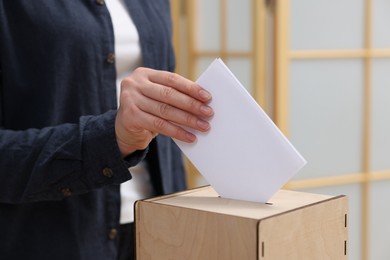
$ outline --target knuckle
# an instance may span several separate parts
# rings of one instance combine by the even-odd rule
[[[134,71],[133,73],[138,74],[138,73],[143,74],[147,72],[149,70],[147,68],[143,67],[137,67]]]
[[[154,118],[153,125],[158,131],[159,132],[160,132],[166,128],[166,123],[167,125],[166,121],[160,118],[156,118],[155,120]]]
[[[195,92],[196,88],[197,90],[197,85],[194,83],[190,83],[192,84],[188,84],[186,88],[188,93],[192,93]]]
[[[132,72],[131,77],[134,77],[138,82],[142,81],[143,82],[149,79],[151,73],[151,69],[150,69],[143,67],[138,67]]]
[[[141,88],[141,85],[140,80],[133,76],[129,76],[121,81],[120,86],[120,93],[125,92],[126,92],[130,93],[134,95],[136,92],[140,92]]]
[[[190,114],[186,114],[185,119],[185,121],[188,126],[192,126],[195,122],[194,117]]]
[[[158,108],[160,114],[164,116],[170,115],[168,114],[170,113],[172,108],[167,104],[160,104]]]
[[[174,73],[168,73],[168,75],[166,77],[167,82],[172,83],[174,83],[178,80],[179,76],[178,74]]]
[[[199,108],[200,106],[200,105],[199,101],[198,101],[194,99],[190,99],[190,101],[186,104],[188,104],[188,108],[190,109]]]
[[[172,96],[174,92],[174,89],[170,87],[165,87],[161,89],[161,95],[164,99],[168,98]]]
[[[130,86],[134,85],[134,81],[132,77],[128,77],[122,80],[120,85],[121,87],[121,89],[129,88]]]

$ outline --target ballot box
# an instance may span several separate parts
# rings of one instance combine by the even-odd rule
[[[208,186],[160,197],[138,201],[135,205],[135,218],[136,252],[137,260],[153,259],[160,260],[168,259],[187,260],[191,259],[204,260],[285,260],[348,259],[348,199],[344,195],[332,196],[285,190],[278,191],[267,204],[221,198],[209,185]]]

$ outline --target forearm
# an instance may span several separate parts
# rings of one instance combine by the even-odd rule
[[[123,160],[116,142],[114,124],[116,111],[112,111],[99,116],[88,116],[80,118],[79,124],[67,124],[41,129],[31,129],[23,131],[0,130],[0,202],[11,203],[45,200],[57,200],[69,196],[84,193],[108,185],[121,183],[131,178],[127,169],[141,160],[144,155],[143,151],[136,152]]]

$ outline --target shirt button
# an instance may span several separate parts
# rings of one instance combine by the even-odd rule
[[[113,174],[113,173],[112,169],[108,168],[104,168],[102,174],[106,177],[111,178]]]
[[[108,234],[108,238],[111,240],[114,240],[116,237],[118,232],[117,229],[113,228],[111,229],[110,230]]]
[[[72,195],[72,193],[70,189],[68,188],[64,188],[62,189],[61,190],[61,191],[64,197],[68,197]]]
[[[106,61],[107,63],[112,64],[115,62],[115,54],[113,53],[109,53],[107,56]]]
[[[96,3],[99,5],[104,5],[105,3],[105,1],[103,0],[96,0]]]

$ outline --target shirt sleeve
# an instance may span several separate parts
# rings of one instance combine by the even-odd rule
[[[98,116],[85,116],[81,117],[78,124],[67,124],[39,129],[30,129],[23,131],[0,130],[0,202],[14,204],[34,201],[51,200],[57,200],[70,196],[80,194],[109,185],[117,185],[132,178],[127,168],[134,165],[144,158],[146,151],[138,151],[123,159],[116,142],[114,125],[116,111],[111,111]]]

